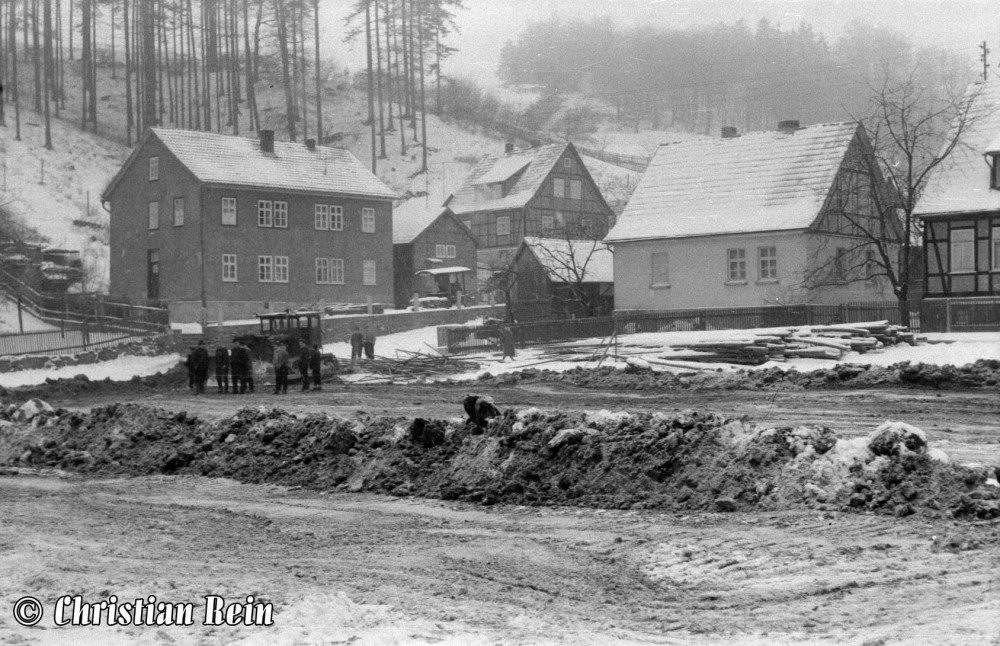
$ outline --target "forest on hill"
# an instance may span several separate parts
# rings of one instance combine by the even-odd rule
[[[335,138],[336,126],[324,121],[323,106],[344,82],[334,60],[325,57],[318,0],[0,0],[0,127],[11,121],[19,139],[22,106],[45,116],[45,146],[52,149],[50,118],[74,119],[83,129],[108,136],[130,146],[148,126],[160,125],[235,134],[273,128],[290,141],[312,137],[324,142]],[[454,11],[462,7],[462,0],[355,0],[340,30],[347,39],[361,39],[368,54],[368,66],[357,81],[370,92],[366,122],[382,140],[381,157],[385,157],[385,133],[394,131],[394,115],[413,132],[409,143],[424,142],[425,132],[418,134],[418,120],[426,113],[428,77],[434,77],[440,88],[442,61],[453,51],[445,41],[456,27]],[[260,105],[259,90],[281,87],[284,105],[274,107]]]
[[[720,126],[734,126],[742,130],[773,129],[779,119],[797,119],[806,124],[859,118],[867,114],[872,88],[888,77],[913,74],[918,83],[941,95],[960,93],[974,75],[967,62],[971,58],[938,48],[920,47],[901,34],[854,19],[832,44],[807,23],[787,30],[762,19],[753,29],[743,22],[680,30],[619,26],[608,20],[572,21],[554,20],[535,22],[502,50],[499,73],[504,83],[537,85],[550,93],[581,93],[613,109],[617,119],[639,128],[688,130],[717,136]]]

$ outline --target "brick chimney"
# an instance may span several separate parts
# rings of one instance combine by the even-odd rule
[[[261,151],[265,153],[274,153],[274,130],[259,130],[259,139]]]
[[[508,142],[506,143],[505,144],[505,153],[510,154],[508,153],[513,153],[515,149],[514,143]]]
[[[316,151],[316,139],[312,138],[307,138],[309,139],[305,139],[305,144],[308,150],[312,151]]]
[[[793,133],[800,128],[800,124],[799,120],[783,120],[778,122],[778,126],[777,127],[778,131],[785,133]]]
[[[723,126],[721,129],[721,137],[724,139],[729,138],[733,138],[738,137],[737,128],[732,126]]]

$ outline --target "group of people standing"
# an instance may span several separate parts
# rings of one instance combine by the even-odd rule
[[[189,353],[186,363],[189,379],[189,388],[199,394],[204,393],[211,365],[214,363],[214,373],[219,393],[229,393],[231,383],[233,394],[254,393],[253,361],[255,357],[245,343],[235,339],[232,348],[218,346],[212,362],[203,341],[199,341],[197,346]],[[298,356],[294,359],[294,366],[299,372],[303,391],[322,390],[322,353],[318,344],[303,344]],[[275,394],[287,394],[289,377],[293,366],[292,359],[286,342],[277,342],[272,361],[275,377]],[[367,327],[363,331],[355,326],[350,338],[352,350],[352,361],[363,356],[374,360],[375,334]]]

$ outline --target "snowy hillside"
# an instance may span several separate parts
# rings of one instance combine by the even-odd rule
[[[6,128],[0,128],[0,200],[25,228],[30,230],[26,237],[39,239],[47,245],[81,251],[87,273],[86,290],[107,290],[107,235],[108,213],[101,208],[100,192],[128,155],[128,149],[107,139],[83,132],[64,122],[52,120],[54,151],[44,149],[44,128],[41,116],[22,108],[21,141],[16,141],[12,110],[8,112]],[[87,211],[88,192],[90,207]]]

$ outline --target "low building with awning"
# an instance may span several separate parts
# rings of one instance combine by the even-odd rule
[[[463,304],[474,303],[478,289],[476,266],[477,243],[470,230],[459,221],[448,207],[427,203],[424,198],[413,198],[394,209],[393,228],[394,284],[394,298],[397,309],[411,304],[414,294],[422,298],[435,296],[447,298],[453,302],[459,292],[463,295]]]

